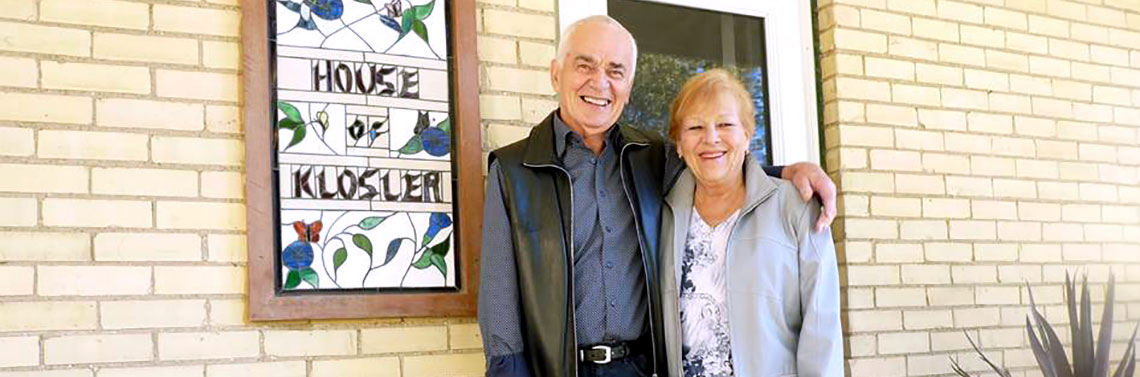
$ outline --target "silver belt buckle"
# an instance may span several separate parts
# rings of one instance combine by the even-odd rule
[[[610,346],[602,345],[597,345],[590,348],[592,349],[599,350],[604,350],[605,354],[604,360],[595,362],[597,364],[609,364],[612,360],[612,349]]]

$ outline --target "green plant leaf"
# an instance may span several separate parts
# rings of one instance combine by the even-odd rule
[[[423,40],[426,42],[429,42],[429,40],[425,24],[421,21],[417,20],[412,23],[412,31]]]
[[[306,135],[306,131],[307,127],[302,124],[293,130],[293,134],[292,138],[290,142],[286,148],[291,147],[299,143],[304,139]]]
[[[450,248],[450,244],[451,236],[449,235],[445,240],[431,247],[430,249],[432,253],[442,256],[446,256]]]
[[[316,271],[311,268],[307,268],[300,271],[300,278],[304,281],[308,283],[314,288],[319,288],[319,277]]]
[[[300,274],[294,270],[289,270],[286,281],[283,288],[286,289],[294,289],[300,284],[301,280]]]
[[[433,0],[426,4],[416,6],[412,6],[405,14],[409,13],[413,14],[413,18],[418,21],[426,19],[432,12],[434,6],[435,0]]]
[[[420,135],[415,135],[402,147],[398,150],[402,154],[409,155],[418,153],[423,150],[423,143]]]
[[[447,274],[447,266],[445,261],[443,257],[437,254],[432,253],[431,256],[432,265],[436,267],[441,273],[445,278]]]
[[[333,261],[334,267],[334,271],[338,269],[343,265],[347,258],[347,250],[342,247],[335,251]]]
[[[281,101],[277,101],[277,107],[286,115],[287,119],[293,120],[295,122],[299,123],[303,123],[299,110],[294,106],[288,103]]]
[[[442,130],[447,133],[451,132],[450,118],[446,118],[436,125],[436,127]]]
[[[278,121],[278,128],[294,130],[303,124],[303,123],[287,118],[284,118]]]
[[[416,20],[414,18],[411,12],[407,10],[402,17],[401,22],[401,31],[400,38],[404,37],[407,33],[411,31],[412,25]]]
[[[364,219],[359,223],[359,227],[365,230],[369,230],[373,229],[379,225],[385,220],[392,215],[387,216],[378,216],[368,217]]]
[[[418,260],[411,265],[418,269],[424,269],[432,265],[431,257],[432,253],[430,250],[424,252]]]
[[[364,250],[369,256],[371,258],[373,250],[372,243],[368,237],[362,234],[354,234],[352,238],[354,244]]]

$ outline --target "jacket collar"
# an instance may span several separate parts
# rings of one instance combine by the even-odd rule
[[[545,119],[532,129],[529,135],[523,159],[523,164],[532,166],[541,165],[559,165],[559,157],[557,147],[554,122],[559,113],[558,108],[549,114]],[[615,152],[620,152],[628,144],[648,145],[652,142],[647,136],[632,128],[616,124],[612,127],[618,127],[618,137],[613,146],[617,148]]]
[[[770,196],[776,190],[777,186],[775,179],[768,176],[751,154],[747,154],[743,166],[743,173],[745,177],[745,185],[746,195],[741,214],[748,212]],[[680,175],[670,191],[666,194],[666,201],[673,210],[675,215],[679,215],[683,212],[686,216],[676,218],[688,220],[693,204],[696,184],[696,180],[690,169],[685,169]],[[685,227],[689,223],[685,221]]]

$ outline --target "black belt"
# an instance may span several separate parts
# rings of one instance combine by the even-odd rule
[[[636,354],[641,341],[630,341],[628,342],[619,342],[607,344],[601,344],[590,346],[583,346],[579,347],[579,360],[585,362],[589,362],[597,364],[606,364]]]

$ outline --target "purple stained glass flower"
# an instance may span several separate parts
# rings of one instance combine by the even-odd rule
[[[343,13],[343,4],[342,0],[304,0],[304,4],[310,6],[312,13],[318,17],[327,20],[335,20],[341,17]]]

